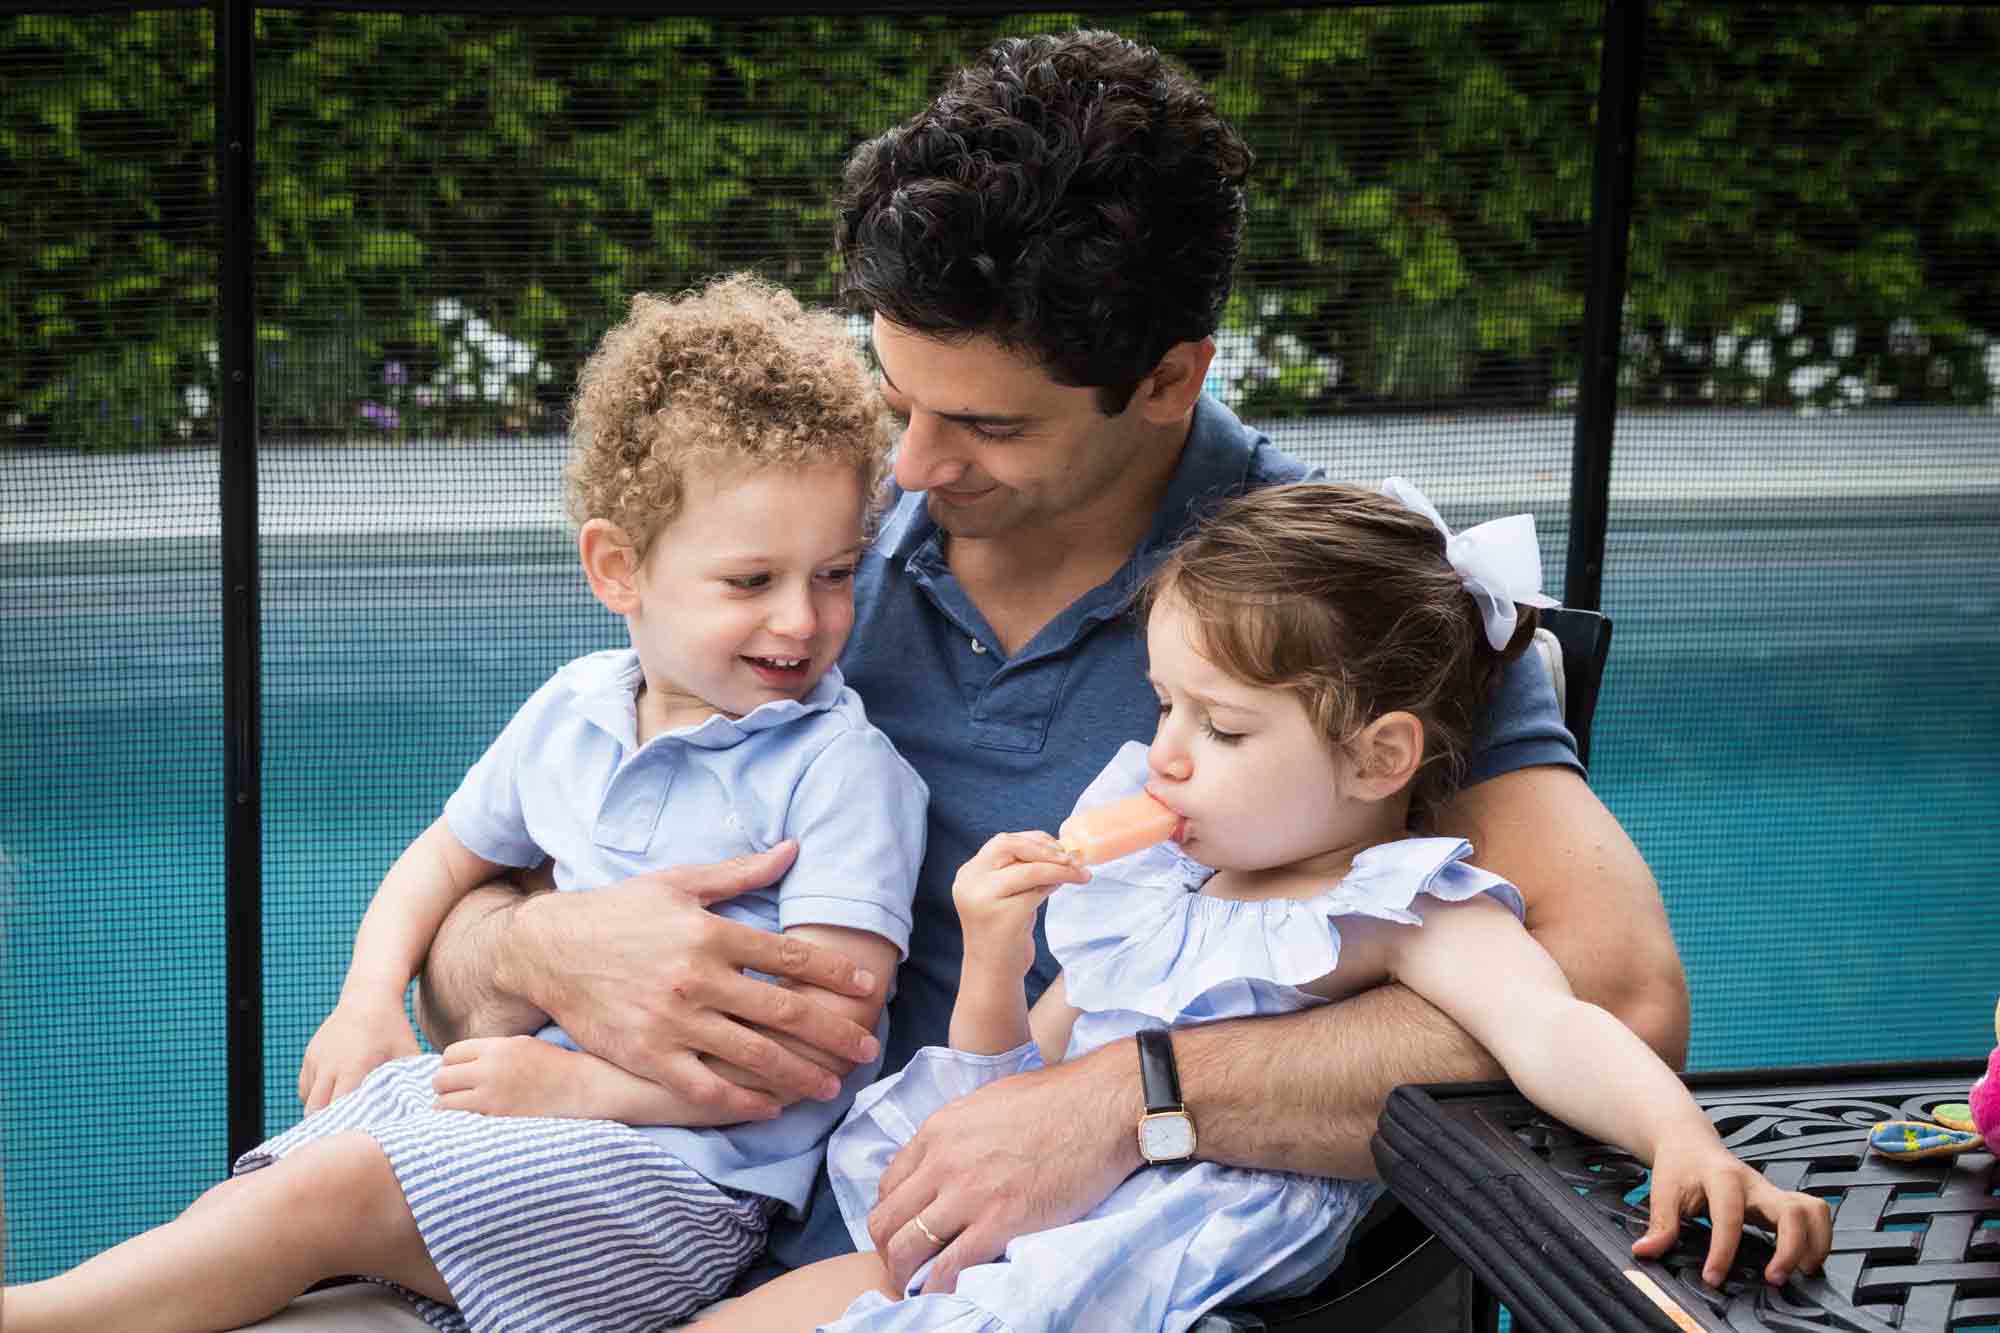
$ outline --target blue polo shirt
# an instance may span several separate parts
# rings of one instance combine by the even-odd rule
[[[447,801],[443,818],[470,851],[497,864],[528,867],[550,858],[559,891],[584,891],[669,865],[710,863],[797,839],[797,859],[779,883],[722,901],[715,913],[773,932],[804,924],[835,925],[875,933],[908,953],[912,885],[921,861],[927,791],[921,780],[866,717],[858,696],[831,669],[803,699],[770,700],[739,719],[718,714],[639,742],[636,701],[644,679],[637,654],[630,648],[593,653],[563,667],[521,707]],[[850,1073],[835,1101],[800,1100],[775,1119],[714,1128],[636,1127],[713,1182],[803,1208],[820,1172],[826,1138],[877,1067],[865,1064]],[[550,1024],[539,1036],[574,1050],[566,1033]]]
[[[1002,655],[990,626],[957,583],[921,493],[900,494],[856,576],[857,624],[841,663],[848,682],[864,699],[870,721],[888,735],[929,786],[928,834],[916,895],[908,960],[901,966],[883,1071],[898,1071],[922,1045],[946,1045],[963,944],[950,889],[958,868],[998,831],[1057,828],[1083,790],[1124,742],[1152,737],[1158,704],[1146,677],[1141,626],[1127,610],[1130,597],[1192,523],[1220,500],[1261,487],[1315,476],[1211,397],[1198,399],[1187,443],[1147,536],[1114,577],[1074,602],[1010,658]],[[1508,671],[1470,781],[1540,764],[1582,769],[1538,658],[1530,652]],[[853,1248],[822,1173],[804,1223],[779,1219],[754,1280]],[[1037,927],[1037,962],[1028,980],[1032,1000],[1058,971]]]

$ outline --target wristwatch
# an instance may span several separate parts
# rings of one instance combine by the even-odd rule
[[[1185,1162],[1194,1156],[1197,1140],[1195,1124],[1183,1102],[1169,1031],[1164,1028],[1141,1029],[1136,1035],[1145,1110],[1137,1124],[1138,1149],[1147,1163],[1158,1164]]]

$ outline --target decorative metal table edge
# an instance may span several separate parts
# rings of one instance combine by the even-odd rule
[[[1609,1333],[1780,1332],[1934,1333],[2000,1324],[2000,1181],[1991,1152],[1901,1162],[1869,1151],[1867,1131],[1880,1121],[1927,1119],[1935,1106],[1964,1100],[1984,1061],[1716,1073],[1691,1076],[1687,1083],[1730,1148],[1776,1183],[1824,1198],[1835,1207],[1833,1249],[1821,1273],[1771,1288],[1760,1275],[1772,1252],[1768,1235],[1749,1228],[1729,1278],[1716,1290],[1699,1278],[1708,1231],[1701,1223],[1683,1226],[1681,1242],[1659,1261],[1635,1260],[1628,1246],[1645,1228],[1645,1169],[1630,1155],[1579,1134],[1540,1112],[1506,1084],[1398,1088],[1384,1109],[1372,1147],[1388,1187],[1487,1283],[1518,1318],[1540,1329]]]

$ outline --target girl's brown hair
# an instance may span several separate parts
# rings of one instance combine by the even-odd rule
[[[1533,608],[1522,607],[1515,633],[1504,651],[1492,650],[1473,599],[1446,558],[1445,536],[1424,516],[1381,493],[1333,483],[1298,483],[1261,489],[1221,505],[1154,573],[1143,596],[1147,605],[1169,596],[1187,610],[1200,653],[1246,684],[1292,690],[1329,746],[1346,746],[1370,721],[1391,711],[1409,711],[1424,724],[1424,756],[1410,788],[1412,827],[1425,827],[1459,787],[1503,664],[1524,650],[1537,624]]]
[[[657,532],[678,513],[690,467],[740,461],[760,465],[850,464],[863,472],[868,496],[879,496],[892,443],[886,406],[840,316],[806,309],[790,293],[743,272],[670,298],[639,294],[625,319],[604,335],[582,370],[572,406],[571,451],[565,474],[567,509],[578,526],[595,517],[614,521],[643,556]]]

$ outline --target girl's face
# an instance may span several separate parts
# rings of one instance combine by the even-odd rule
[[[1185,607],[1169,593],[1155,601],[1147,625],[1150,678],[1160,702],[1160,719],[1148,756],[1151,776],[1146,789],[1187,821],[1180,844],[1192,858],[1218,870],[1245,872],[1311,867],[1319,858],[1340,866],[1358,849],[1381,839],[1370,828],[1370,803],[1351,797],[1355,765],[1318,735],[1299,697],[1289,690],[1243,683],[1200,654]]]

